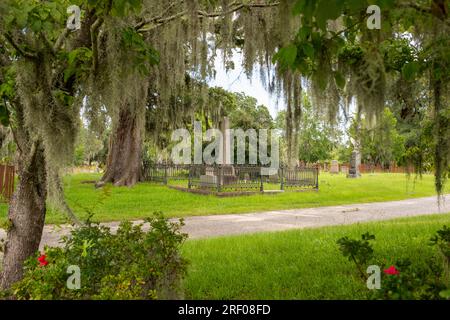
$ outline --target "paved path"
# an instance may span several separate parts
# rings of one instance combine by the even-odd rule
[[[185,218],[186,225],[183,230],[188,233],[190,239],[271,231],[319,227],[324,226],[349,224],[368,221],[385,220],[394,218],[450,212],[450,207],[448,203],[450,195],[447,195],[439,209],[436,197],[420,198],[396,201],[359,204],[314,208],[273,211],[258,213],[199,216]],[[71,227],[67,225],[58,226],[46,225],[41,246],[47,245],[56,246],[62,235],[69,234]],[[117,229],[119,222],[103,223],[113,230]],[[0,228],[0,238],[5,238],[5,232]],[[136,224],[143,221],[135,221]]]

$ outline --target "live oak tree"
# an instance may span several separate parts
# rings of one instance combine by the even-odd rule
[[[433,135],[435,182],[437,192],[441,194],[450,170],[450,120],[449,115],[450,45],[449,18],[450,0],[417,1],[399,0],[379,0],[370,3],[380,6],[381,12],[381,29],[369,29],[367,21],[371,14],[366,11],[370,2],[348,0],[336,1],[318,0],[320,1],[299,0],[295,2],[294,11],[301,23],[295,38],[291,43],[280,50],[275,58],[284,68],[298,72],[308,77],[308,81],[314,100],[314,104],[328,112],[332,121],[341,109],[346,114],[351,103],[355,103],[359,114],[364,114],[367,122],[373,125],[389,100],[401,104],[405,115],[412,113],[418,94],[425,94],[429,111],[433,116]],[[429,84],[429,89],[424,93],[414,88],[417,83],[426,80]],[[401,39],[407,39],[406,43],[401,44]]]
[[[70,1],[6,0],[0,4],[2,103],[2,115],[6,114],[18,148],[18,168],[19,182],[8,211],[8,234],[4,249],[4,255],[0,286],[5,289],[21,278],[23,261],[38,249],[44,225],[47,198],[50,194],[70,215],[70,209],[64,201],[59,172],[73,157],[73,150],[79,125],[81,105],[88,111],[92,125],[101,124],[99,114],[107,113],[112,120],[113,131],[104,182],[111,181],[119,185],[132,185],[138,180],[145,112],[149,100],[154,99],[161,107],[161,115],[171,115],[175,123],[181,110],[169,101],[186,86],[185,74],[202,79],[211,74],[211,60],[220,48],[226,63],[230,63],[233,48],[242,48],[246,73],[250,75],[256,65],[260,65],[261,73],[275,92],[286,94],[290,105],[299,105],[294,101],[300,90],[298,74],[283,72],[271,72],[271,60],[278,48],[290,40],[290,31],[296,27],[291,16],[291,6],[288,1],[176,1],[168,3],[154,0],[84,0]],[[74,3],[81,8],[81,30],[71,31],[66,28],[67,8]]]
[[[292,32],[297,26],[291,14],[293,4],[289,1],[232,1],[228,0],[216,1],[177,1],[165,2],[148,0],[142,2],[142,7],[138,14],[131,16],[126,22],[129,41],[141,43],[143,52],[145,45],[158,51],[158,63],[149,68],[147,76],[137,75],[130,78],[130,73],[122,67],[129,61],[129,52],[125,50],[123,55],[110,35],[120,22],[115,21],[110,25],[104,24],[103,36],[99,40],[99,66],[104,66],[99,78],[93,81],[92,103],[98,106],[93,109],[100,110],[103,105],[111,110],[113,125],[106,171],[99,185],[110,182],[116,185],[133,185],[142,178],[140,172],[143,137],[145,133],[144,114],[151,114],[156,117],[151,119],[153,131],[164,131],[185,123],[187,117],[194,119],[194,114],[199,110],[204,110],[214,115],[219,114],[220,105],[214,105],[214,99],[210,99],[206,87],[192,84],[202,82],[214,75],[213,64],[216,54],[222,54],[225,67],[232,67],[233,50],[238,49],[243,51],[245,72],[249,77],[258,65],[261,76],[271,90],[279,95],[283,94],[288,106],[289,133],[296,128],[300,115],[300,74],[277,69],[273,70],[272,59],[278,48],[290,40]],[[186,89],[196,93],[186,95]],[[149,56],[155,55],[149,50]],[[147,94],[141,93],[147,89]]]
[[[95,41],[98,28],[108,16],[125,16],[131,7],[127,3],[107,1],[79,1],[78,3],[85,11],[80,31],[72,32],[66,28],[67,9],[72,3],[64,0],[56,1],[32,1],[12,0],[2,2],[0,6],[0,26],[2,42],[1,52],[2,102],[1,109],[7,110],[8,118],[18,149],[18,168],[19,182],[8,209],[7,238],[3,248],[4,254],[0,284],[0,288],[7,288],[22,277],[23,261],[36,252],[40,244],[45,218],[47,194],[53,195],[60,205],[70,212],[63,198],[59,172],[63,165],[71,160],[79,121],[79,114],[85,81],[90,73],[96,71]]]

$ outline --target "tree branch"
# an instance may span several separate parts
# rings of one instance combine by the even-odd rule
[[[24,57],[31,59],[36,59],[37,57],[38,56],[34,53],[26,51],[17,44],[10,33],[5,33],[4,36],[13,47],[15,50],[19,52],[19,54],[23,56]]]
[[[70,31],[68,30],[70,29],[65,28],[63,32],[60,35],[56,41],[53,47],[53,52],[56,53],[61,47],[63,43]]]
[[[245,4],[241,3],[241,4],[235,6],[235,7],[223,12],[218,12],[210,13],[204,12],[199,10],[198,13],[199,16],[210,17],[208,18],[215,17],[224,16],[235,12],[241,9],[246,8],[262,8],[278,6],[281,3],[277,2],[274,2],[276,3],[263,3]]]
[[[279,5],[279,2],[269,3],[250,3],[246,4],[233,2],[231,8],[225,11],[209,12],[210,13],[200,10],[197,11],[197,15],[199,18],[204,17],[209,18],[213,18],[227,15],[238,11],[245,8],[261,8],[274,7]],[[185,10],[164,18],[160,17],[162,16],[154,17],[149,19],[145,19],[135,26],[136,31],[147,32],[166,23],[185,16],[189,13]],[[151,28],[143,29],[145,25],[151,24],[152,23],[154,24]]]
[[[431,9],[425,8],[418,5],[414,3],[403,3],[399,5],[399,8],[409,9],[413,9],[419,12],[424,13],[431,14]]]
[[[437,10],[433,10],[433,7],[429,8],[422,7],[418,5],[415,3],[401,3],[398,8],[405,9],[412,9],[423,14],[427,14],[432,16],[444,22],[446,26],[450,26],[450,22],[447,18],[447,16],[446,12],[442,12]],[[433,5],[436,2],[432,2]]]
[[[102,17],[98,17],[94,23],[92,25],[90,29],[91,43],[92,47],[93,59],[93,67],[94,73],[96,69],[97,70],[99,58],[98,57],[98,34],[97,32],[101,25],[103,24],[104,20]]]
[[[155,17],[150,18],[146,20],[145,19],[139,23],[135,26],[135,29],[138,30],[144,26],[144,25],[157,20],[163,18],[165,14],[166,14],[174,7],[177,2],[172,2],[164,11],[164,12],[159,15]],[[179,2],[182,3],[183,1]]]

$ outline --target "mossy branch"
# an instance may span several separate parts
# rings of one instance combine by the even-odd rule
[[[247,3],[249,4],[241,3],[237,4],[233,3],[231,8],[225,11],[209,12],[197,10],[197,15],[200,19],[201,17],[210,18],[214,18],[228,15],[238,11],[245,8],[261,8],[274,7],[279,5],[279,2],[272,3]],[[186,16],[189,13],[185,10],[167,17],[163,17],[159,16],[157,17],[153,17],[149,19],[145,19],[135,26],[136,31],[147,32],[166,23]],[[149,24],[153,24],[153,26],[147,29],[142,29]]]
[[[10,33],[5,33],[4,36],[6,39],[13,47],[19,54],[26,58],[32,59],[36,59],[37,58],[37,54],[32,52],[30,52],[23,48],[22,49],[18,43],[17,44],[13,37]]]

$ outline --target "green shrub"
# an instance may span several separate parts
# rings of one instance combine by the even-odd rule
[[[350,261],[354,262],[358,270],[361,277],[365,278],[366,275],[364,265],[365,267],[373,256],[374,251],[369,241],[374,240],[375,236],[368,233],[361,235],[361,240],[357,240],[344,237],[338,240],[337,243],[342,254]]]
[[[368,291],[368,298],[373,299],[386,299],[390,300],[411,299],[425,299],[429,300],[446,299],[450,299],[449,260],[450,262],[450,228],[444,225],[443,229],[437,231],[436,235],[431,238],[431,245],[437,248],[437,253],[430,258],[424,261],[417,261],[413,264],[410,259],[403,259],[388,263],[385,259],[381,260],[374,257],[374,250],[369,240],[374,240],[376,237],[367,233],[362,235],[362,240],[356,240],[345,237],[338,240],[339,249],[344,256],[355,263],[359,274],[364,280],[368,277],[365,272],[366,268],[374,261],[385,261],[378,264],[384,272],[380,289]]]
[[[153,299],[180,298],[181,282],[186,273],[187,263],[180,255],[179,250],[187,235],[180,232],[183,223],[181,219],[179,223],[170,222],[160,213],[156,213],[154,217],[146,220],[150,226],[148,233],[143,231],[142,224],[133,226],[130,222],[122,222],[114,235],[109,228],[90,223],[71,232],[71,236],[63,238],[63,248],[46,248],[44,257],[39,257],[39,253],[27,260],[25,267],[25,274],[23,279],[12,287],[12,293],[15,299]],[[67,268],[72,265],[79,266],[81,285],[79,289],[69,289],[67,283],[70,275]]]

